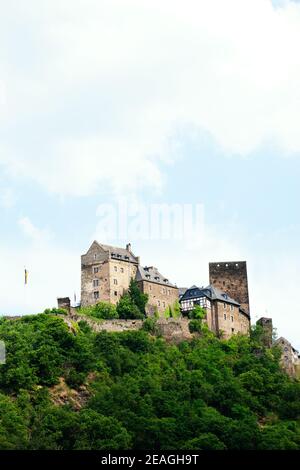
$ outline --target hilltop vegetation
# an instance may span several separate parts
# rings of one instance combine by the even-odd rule
[[[94,333],[85,322],[80,322],[74,331],[70,331],[62,319],[47,313],[25,317],[15,321],[0,319],[0,339],[6,342],[7,362],[0,366],[0,449],[192,449],[300,449],[300,383],[287,377],[279,367],[279,350],[265,350],[262,344],[260,329],[254,330],[251,338],[236,336],[227,341],[218,339],[204,329],[198,338],[190,342],[183,342],[177,346],[168,344],[165,340],[151,336],[146,330],[120,333]],[[64,388],[63,399],[57,395],[60,385]]]

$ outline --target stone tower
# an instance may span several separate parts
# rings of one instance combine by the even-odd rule
[[[248,286],[247,269],[246,261],[235,262],[219,262],[209,263],[209,281],[211,285],[226,293],[235,300],[240,303],[241,308],[246,311],[250,315]]]
[[[263,343],[266,347],[271,348],[273,340],[273,327],[272,320],[271,318],[261,317],[256,323],[256,324],[261,326],[263,330],[263,335],[262,339]]]

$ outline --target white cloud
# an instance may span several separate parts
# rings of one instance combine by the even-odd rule
[[[11,133],[11,139],[5,143],[0,159],[14,175],[33,179],[50,191],[70,195],[92,194],[105,183],[120,191],[135,190],[140,184],[161,187],[160,162],[168,156],[168,139],[178,124],[188,124],[208,130],[226,152],[247,155],[265,141],[272,140],[282,147],[284,153],[300,152],[299,105],[300,56],[295,52],[300,40],[300,6],[291,2],[283,8],[273,8],[271,0],[210,0],[173,0],[157,1],[127,0],[45,1],[41,4],[33,0],[27,0],[26,7],[18,2],[6,4],[0,20],[2,42],[10,53],[10,62],[4,60],[0,64],[6,91],[6,112],[2,123]],[[20,53],[14,42],[22,42],[21,32],[13,39],[11,35],[17,17],[28,27]],[[19,143],[15,145],[15,131],[19,134]]]
[[[0,188],[0,207],[2,207],[6,209],[10,209],[11,208],[15,205],[16,199],[15,195],[12,189],[10,188]]]
[[[24,234],[30,239],[34,242],[46,242],[51,236],[51,235],[49,231],[45,229],[40,229],[34,225],[28,217],[21,217],[18,222]]]

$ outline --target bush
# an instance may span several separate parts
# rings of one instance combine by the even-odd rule
[[[113,319],[118,318],[118,314],[116,308],[116,306],[107,302],[102,301],[94,305],[80,308],[78,313],[81,314],[100,319]]]
[[[156,318],[149,317],[145,319],[143,323],[143,330],[149,333],[154,335],[157,334],[157,329],[158,331],[157,324],[157,318]]]
[[[129,294],[130,293],[127,293],[123,295],[118,303],[116,310],[119,317],[119,318],[124,319],[144,319],[145,315],[141,312],[137,306],[132,300]]]
[[[200,333],[202,330],[202,324],[201,320],[195,319],[194,319],[189,322],[189,331],[192,333],[196,332]]]
[[[196,305],[193,310],[189,313],[189,318],[192,319],[196,319],[201,321],[206,318],[206,310],[201,307],[197,305]]]
[[[68,311],[66,309],[60,308],[55,308],[49,309],[49,308],[44,310],[44,314],[51,315],[68,315]]]
[[[84,383],[84,382],[86,378],[86,373],[82,372],[78,372],[75,368],[71,368],[66,375],[66,381],[67,385],[71,387],[76,389],[77,388]]]

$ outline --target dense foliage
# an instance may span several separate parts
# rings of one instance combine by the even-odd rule
[[[85,315],[95,318],[102,319],[113,319],[118,318],[118,315],[116,310],[116,306],[110,303],[102,301],[100,301],[100,302],[94,305],[87,306],[79,308],[78,310],[78,314]]]
[[[7,362],[0,366],[0,449],[193,449],[300,449],[300,383],[288,378],[279,368],[279,351],[264,349],[259,333],[255,331],[252,338],[236,336],[225,342],[203,332],[200,337],[190,342],[183,342],[177,346],[166,343],[164,339],[154,337],[145,330],[120,333],[94,333],[84,321],[75,329],[69,329],[62,319],[45,313],[16,320],[0,320],[0,339],[6,342]],[[63,380],[70,396],[77,396],[77,401],[58,401],[54,391]],[[155,329],[155,320],[146,323],[148,331]]]

